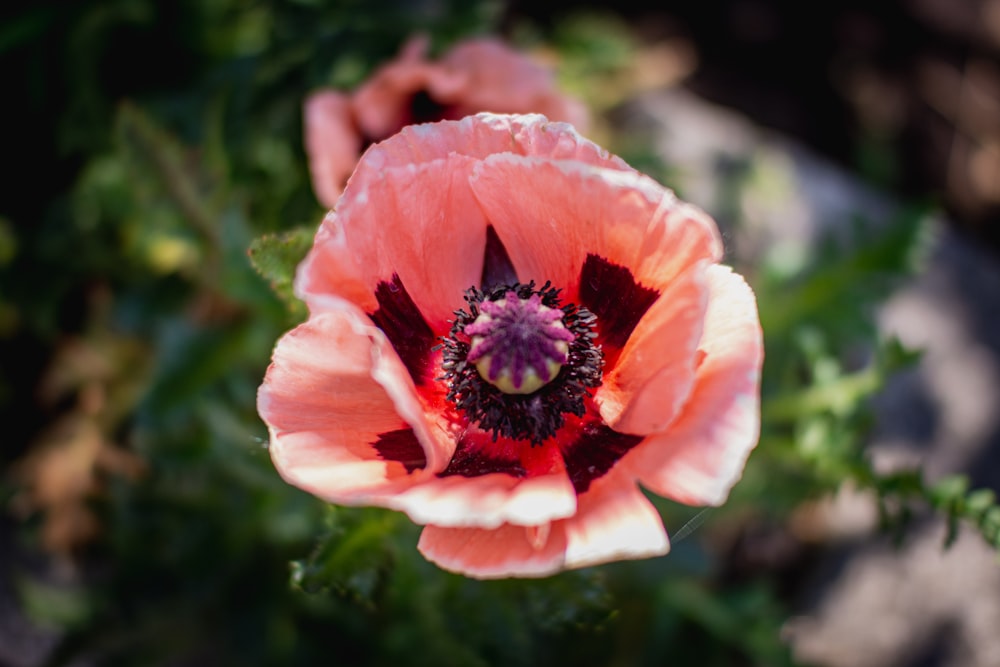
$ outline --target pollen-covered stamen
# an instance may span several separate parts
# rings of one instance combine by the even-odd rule
[[[438,379],[448,383],[447,398],[469,421],[493,436],[527,440],[534,446],[555,435],[565,422],[565,414],[584,416],[585,398],[602,382],[603,354],[595,342],[596,317],[585,308],[572,304],[560,305],[559,290],[547,283],[541,287],[514,282],[467,290],[465,297],[469,309],[456,311],[450,334],[442,339],[442,374]],[[501,388],[505,371],[509,373],[508,386]],[[520,380],[515,383],[515,371],[521,368]],[[520,392],[508,391],[516,384]],[[534,384],[538,385],[531,392],[524,392]],[[489,378],[495,364],[494,379]]]
[[[563,311],[543,305],[539,294],[532,294],[528,299],[521,299],[514,290],[507,292],[501,300],[481,302],[479,315],[474,322],[465,327],[464,333],[472,338],[467,360],[475,365],[481,377],[506,394],[531,394],[551,381],[567,361],[570,343],[576,337],[562,324]]]

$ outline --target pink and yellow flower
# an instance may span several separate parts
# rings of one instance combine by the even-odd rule
[[[552,73],[524,55],[512,50],[501,41],[490,38],[471,39],[458,43],[437,60],[427,60],[428,40],[423,37],[415,37],[406,44],[397,58],[379,69],[352,94],[325,89],[309,95],[304,107],[305,148],[309,158],[314,191],[322,205],[332,208],[365,147],[393,135],[409,124],[456,119],[479,112],[518,113],[536,112],[583,128],[589,116],[582,104],[557,91]]]
[[[638,486],[686,504],[722,504],[758,438],[762,339],[754,295],[743,279],[719,263],[723,248],[713,220],[581,136],[571,126],[530,116],[483,115],[410,127],[366,152],[337,206],[324,220],[296,278],[297,293],[309,307],[309,319],[279,340],[258,397],[258,410],[269,427],[272,459],[285,480],[334,504],[383,506],[404,512],[424,527],[418,549],[443,568],[477,577],[536,576],[612,560],[664,555],[670,546],[661,519]]]

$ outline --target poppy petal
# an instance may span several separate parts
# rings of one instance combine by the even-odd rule
[[[286,480],[333,503],[362,504],[376,491],[405,487],[443,468],[451,457],[455,446],[447,436],[428,421],[408,373],[382,333],[360,311],[345,302],[339,308],[316,314],[283,337],[275,347],[273,358],[258,393],[258,410],[270,430],[270,453],[277,468]],[[426,470],[409,475],[405,463],[383,458],[375,446],[381,433],[407,427],[412,428],[426,458]]]
[[[359,163],[356,171],[373,175],[391,167],[419,164],[457,154],[480,160],[497,152],[531,156],[544,156],[549,159],[576,161],[615,170],[634,172],[625,162],[579,134],[575,128],[567,123],[551,122],[541,114],[511,115],[481,113],[459,120],[408,126],[396,135],[370,148]]]
[[[745,462],[759,438],[759,387],[764,348],[754,295],[743,279],[728,268],[716,265],[709,268],[707,272],[709,295],[704,332],[699,350],[703,359],[697,370],[695,388],[681,416],[665,432],[651,436],[627,454],[621,463],[633,471],[642,484],[656,493],[685,503],[715,505],[723,503],[742,472]]]
[[[396,275],[433,331],[439,335],[449,329],[454,310],[462,306],[464,290],[479,283],[486,240],[485,219],[467,183],[473,161],[467,157],[452,154],[446,158],[411,166],[394,168],[378,174],[356,173],[353,179],[359,183],[345,194],[336,210],[327,215],[316,237],[313,248],[299,268],[296,279],[296,292],[313,309],[332,294],[358,304],[370,314],[377,309],[376,290],[381,283],[391,283]]]
[[[623,349],[618,362],[605,376],[604,383],[596,395],[602,418],[616,431],[643,435],[662,431],[672,422],[690,396],[695,381],[696,351],[699,345],[708,298],[705,275],[707,263],[697,263],[671,282],[642,318]]]
[[[566,533],[551,531],[545,536],[545,528],[519,526],[510,524],[505,524],[495,529],[469,528],[451,528],[429,525],[422,530],[417,549],[429,560],[446,570],[481,579],[512,577],[545,577],[562,569],[566,550]],[[537,537],[545,537],[544,543]]]
[[[679,203],[672,193],[649,178],[636,172],[608,169],[584,163],[501,154],[488,157],[475,166],[471,183],[474,193],[509,254],[521,280],[550,281],[564,290],[564,300],[577,301],[580,275],[588,255],[596,255],[613,264],[628,268],[639,285],[661,292],[690,265],[703,260],[719,260],[723,248],[715,224],[694,208]]]
[[[322,91],[310,95],[305,102],[303,110],[304,142],[309,161],[309,167],[314,192],[321,204],[328,208],[334,206],[356,164],[361,147],[361,138],[354,124],[349,99],[346,95],[332,91]]]
[[[452,527],[496,528],[504,524],[533,525],[571,516],[577,510],[577,497],[567,477],[563,473],[521,478],[499,473],[494,473],[475,477],[449,476],[429,479],[379,503],[407,513],[415,523]]]
[[[608,356],[616,358],[629,339],[639,322],[659,296],[660,292],[637,283],[629,268],[611,262],[593,253],[588,254],[580,272],[578,294],[579,304],[589,310],[597,319],[596,325],[597,341],[605,351],[606,362],[613,362]]]
[[[572,517],[547,524],[523,527],[507,523],[493,530],[478,528],[451,528],[429,525],[423,530],[418,547],[423,555],[443,568],[477,578],[524,577],[545,576],[566,568],[584,567],[614,560],[642,558],[665,554],[669,549],[669,543],[658,513],[631,480],[620,474],[612,473],[595,483],[588,492],[580,496],[578,510]]]
[[[566,535],[565,567],[576,568],[617,560],[644,558],[666,554],[669,550],[669,541],[658,512],[645,497],[632,479],[617,469],[613,469],[609,474],[593,482],[589,491],[579,496],[577,514],[557,525]]]

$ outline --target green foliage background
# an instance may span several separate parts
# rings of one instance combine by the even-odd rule
[[[795,275],[733,261],[758,291],[767,349],[763,438],[730,504],[706,514],[654,498],[676,543],[668,558],[592,568],[539,581],[476,582],[448,574],[423,561],[414,548],[419,529],[394,512],[328,507],[282,482],[268,460],[265,429],[254,412],[255,395],[276,338],[304,315],[289,291],[291,273],[323,213],[311,193],[301,142],[301,101],[318,85],[353,86],[417,30],[430,33],[437,48],[504,23],[524,40],[547,40],[562,54],[567,85],[601,103],[597,90],[630,55],[628,34],[605,21],[570,16],[552,35],[513,21],[498,3],[443,0],[438,2],[113,0],[106,2],[37,2],[0,9],[0,59],[7,83],[10,175],[0,205],[0,337],[3,341],[0,401],[13,422],[4,453],[2,496],[12,506],[38,489],[26,460],[60,443],[46,429],[67,414],[96,427],[107,447],[134,453],[142,472],[127,476],[101,467],[76,499],[101,526],[86,544],[45,557],[77,563],[75,577],[52,576],[25,557],[10,574],[26,614],[61,636],[48,664],[68,664],[82,656],[96,664],[593,665],[786,665],[792,662],[779,634],[790,608],[785,572],[737,567],[731,556],[741,525],[780,525],[799,504],[850,482],[877,492],[887,524],[898,527],[913,506],[930,503],[957,522],[966,518],[997,544],[1000,514],[989,492],[969,493],[959,478],[927,488],[918,471],[882,478],[872,472],[864,453],[868,400],[912,355],[893,341],[874,341],[870,310],[909,269],[920,246],[923,210],[908,211],[876,236],[864,225],[851,241],[826,246]],[[16,534],[20,553],[41,555],[54,506],[35,501]],[[635,159],[669,184],[669,169],[637,154]],[[95,386],[103,399],[95,413],[81,407]],[[847,353],[861,344],[874,351],[862,361]]]

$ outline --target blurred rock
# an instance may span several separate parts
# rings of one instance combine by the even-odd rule
[[[979,535],[964,533],[948,551],[942,550],[945,528],[938,521],[927,525],[900,550],[884,541],[872,538],[850,549],[830,584],[820,590],[801,616],[789,622],[786,628],[797,658],[807,663],[832,667],[869,667],[933,665],[960,667],[995,667],[1000,664],[1000,638],[995,631],[1000,625],[1000,572],[994,552],[985,547]]]
[[[898,550],[876,532],[872,498],[846,488],[834,499],[802,510],[790,528],[801,539],[826,543],[828,556],[816,562],[802,597],[801,615],[788,624],[787,635],[799,660],[828,667],[911,666],[994,667],[1000,664],[1000,568],[996,555],[977,534],[964,530],[951,550],[943,550],[945,529],[939,520],[925,520]],[[993,255],[968,243],[943,221],[937,225],[926,267],[884,305],[877,321],[880,329],[925,352],[919,367],[895,377],[877,405],[878,423],[871,454],[880,468],[922,463],[931,481],[955,471],[968,474],[975,486],[1000,487],[1000,266]],[[648,140],[671,170],[667,184],[720,220],[728,251],[742,262],[762,261],[796,271],[808,257],[808,250],[824,233],[844,230],[858,214],[873,222],[888,220],[899,204],[798,144],[754,125],[739,114],[707,103],[688,92],[676,89],[648,94],[621,109],[616,121]]]

